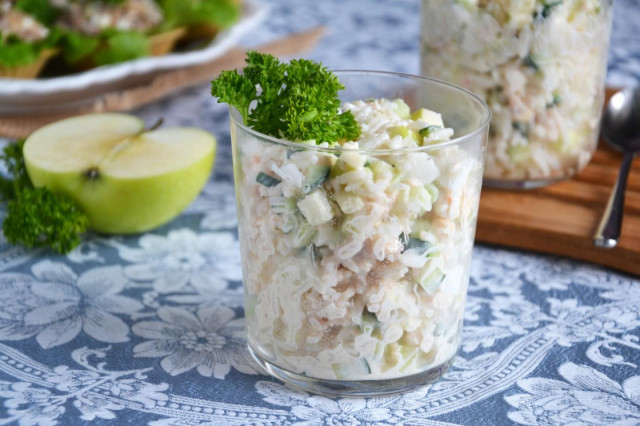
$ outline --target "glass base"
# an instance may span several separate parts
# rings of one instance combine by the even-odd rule
[[[533,180],[503,180],[487,178],[483,178],[483,187],[510,190],[524,190],[541,188],[565,180],[571,179],[573,175],[556,178]]]
[[[365,397],[371,397],[398,393],[407,391],[433,383],[443,376],[449,369],[455,359],[455,355],[444,363],[418,374],[399,378],[375,380],[338,380],[316,379],[288,371],[271,363],[263,358],[248,344],[251,355],[269,374],[299,390],[331,397],[350,397],[354,396]]]

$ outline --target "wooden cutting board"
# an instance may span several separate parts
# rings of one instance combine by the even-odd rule
[[[593,238],[618,174],[623,155],[606,146],[602,140],[591,162],[573,179],[554,184],[547,187],[533,190],[509,191],[487,188],[482,191],[476,237],[476,241],[560,255],[596,263],[634,274],[640,275],[640,156],[634,160],[627,186],[622,234],[617,247],[610,250],[593,246]],[[607,99],[614,93],[613,89],[607,91]]]

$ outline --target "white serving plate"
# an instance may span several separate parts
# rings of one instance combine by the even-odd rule
[[[168,54],[163,56],[148,57],[113,65],[103,66],[79,73],[57,77],[27,80],[21,79],[0,78],[0,114],[9,115],[19,115],[55,112],[87,104],[104,94],[133,87],[147,81],[157,73],[201,64],[212,60],[223,55],[238,42],[239,38],[253,29],[264,20],[267,14],[267,7],[252,0],[244,2],[244,9],[242,17],[233,27],[222,32],[207,46],[198,50]]]

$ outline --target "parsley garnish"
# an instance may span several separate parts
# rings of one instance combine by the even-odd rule
[[[2,229],[7,240],[12,244],[22,244],[28,247],[47,246],[60,253],[66,253],[70,251],[80,243],[80,234],[85,231],[88,220],[86,216],[72,200],[44,188],[34,188],[29,180],[24,163],[22,148],[24,140],[6,145],[0,156],[12,178],[2,177],[0,181],[0,191],[4,200],[8,201],[7,214],[2,225]]]
[[[360,134],[359,126],[351,112],[340,112],[340,101],[337,92],[345,88],[335,75],[320,64],[306,59],[293,60],[289,63],[283,63],[271,55],[251,51],[247,53],[246,65],[242,75],[234,70],[223,71],[217,79],[212,82],[212,95],[218,97],[218,102],[227,103],[238,109],[247,125],[264,134],[294,141],[303,141],[314,140],[318,143],[325,142],[334,143],[340,141],[357,139]]]

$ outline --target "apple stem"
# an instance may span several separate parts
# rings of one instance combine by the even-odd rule
[[[162,126],[164,122],[164,120],[163,118],[159,118],[151,127],[147,128],[144,129],[139,132],[139,135],[144,133],[146,132],[150,132],[155,130]]]
[[[97,167],[93,167],[88,169],[84,172],[85,177],[86,177],[91,180],[93,179],[97,179],[99,177],[100,173],[98,168]]]
[[[100,173],[98,167],[92,167],[88,169],[83,173],[86,178],[90,180],[97,179],[100,175]]]

